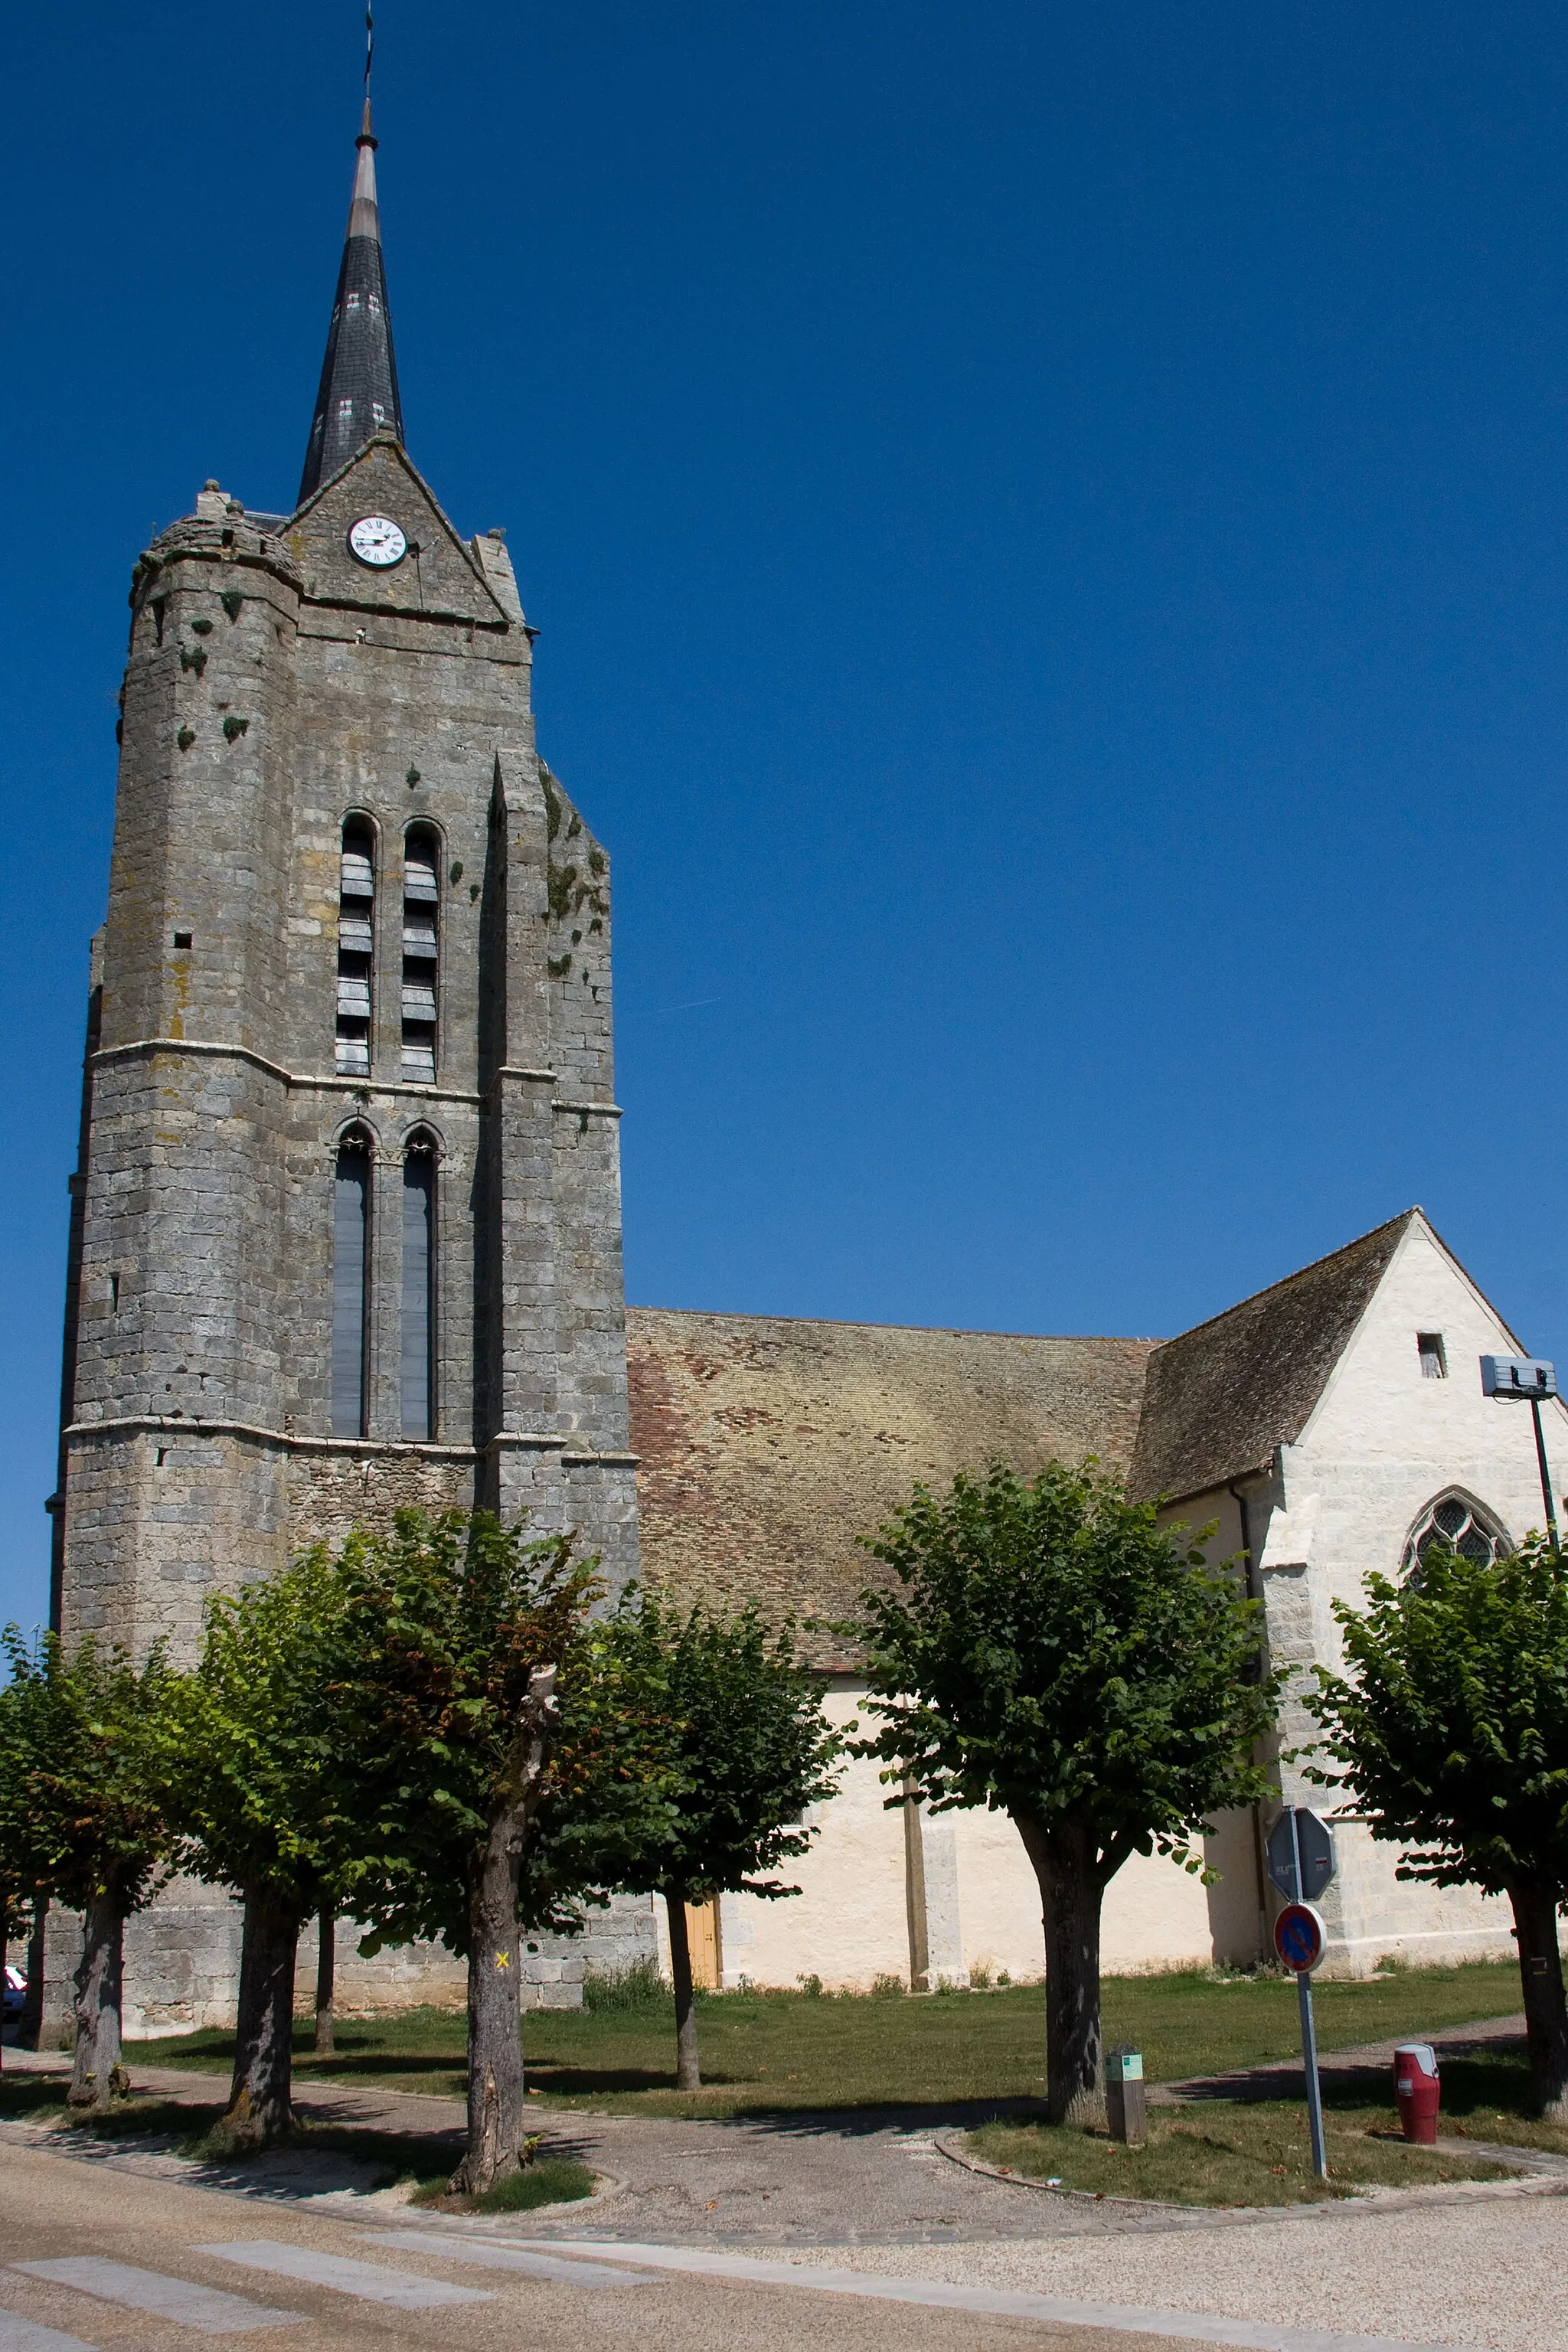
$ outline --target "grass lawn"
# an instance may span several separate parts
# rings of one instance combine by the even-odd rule
[[[674,2092],[673,2006],[666,1995],[640,2008],[528,2012],[523,2027],[530,2077],[539,2108],[586,2107],[618,2113],[720,2115],[764,2109],[933,2104],[1037,2096],[1044,2090],[1044,1993],[1039,1986],[922,1998],[820,1997],[781,1991],[701,1996],[700,2034],[707,2089],[694,2095]],[[1194,1970],[1104,1981],[1104,2041],[1140,2045],[1150,2080],[1171,2080],[1292,2056],[1300,2051],[1295,1984],[1268,1977],[1220,1982]],[[1315,1996],[1320,2044],[1325,2051],[1396,2036],[1437,2033],[1453,2025],[1517,2012],[1520,1998],[1517,1967],[1510,1962],[1403,1973],[1375,1981],[1319,1985]],[[316,2060],[308,2022],[298,2028],[297,2075],[463,2095],[464,2019],[460,2013],[418,2010],[380,2019],[340,2021],[334,2059]],[[131,2046],[127,2063],[221,2070],[232,2057],[232,2036],[215,2032]]]
[[[1321,2183],[1313,2174],[1305,2104],[1205,2101],[1173,2109],[1150,2110],[1148,2140],[1140,2147],[1123,2147],[1101,2135],[1068,2127],[996,2123],[968,2136],[968,2151],[983,2161],[1029,2178],[1053,2180],[1068,2189],[1205,2206],[1271,2206],[1349,2196],[1370,2185],[1409,2187],[1455,2180],[1508,2179],[1510,2168],[1480,2157],[1468,2158],[1405,2147],[1391,2110],[1342,2107],[1324,2117],[1330,2179]]]

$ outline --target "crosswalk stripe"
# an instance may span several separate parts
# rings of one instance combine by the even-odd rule
[[[495,2298],[492,2293],[278,2242],[260,2239],[200,2245],[193,2251],[247,2267],[322,2286],[363,2299],[408,2309],[419,2309]]]
[[[93,2348],[83,2344],[79,2338],[0,2309],[0,2352],[93,2352]]]
[[[168,2275],[90,2255],[14,2263],[13,2270],[214,2336],[298,2324],[302,2315],[260,2305],[244,2297]]]
[[[484,2268],[520,2273],[541,2279],[581,2288],[617,2287],[654,2284],[651,2274],[592,2261],[578,2262],[435,2231],[391,2231],[366,2232],[367,2242],[396,2251],[424,2252]]]

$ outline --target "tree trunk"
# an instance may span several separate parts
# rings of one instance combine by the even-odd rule
[[[481,2194],[519,2169],[527,2125],[521,2021],[521,1973],[517,1901],[521,1860],[544,1790],[544,1769],[557,1705],[553,1695],[555,1668],[535,1670],[521,1708],[511,1748],[499,1780],[485,1843],[468,1864],[468,2148],[449,2185],[456,2194]]]
[[[335,1910],[330,1904],[321,1906],[318,1922],[319,1945],[315,1998],[314,2049],[316,2056],[334,2055]]]
[[[1100,2022],[1100,1945],[1103,1885],[1097,1840],[1085,1823],[1069,1816],[1048,1830],[1029,1816],[1013,1815],[1036,1873],[1041,1893],[1047,1962],[1047,2114],[1050,2124],[1104,2125],[1105,2110]]]
[[[509,1808],[492,1819],[489,1837],[471,1875],[468,1902],[469,1948],[468,1962],[468,2149],[450,2184],[456,2193],[481,2193],[517,2169],[526,2132],[525,2074],[521,2041],[520,1946],[516,1913],[521,1852],[513,1812]]]
[[[677,2031],[677,2089],[692,2092],[701,2087],[694,1992],[686,1909],[687,1891],[684,1886],[668,1886],[664,1890],[668,1915]]]
[[[236,2053],[229,2105],[222,2125],[237,2146],[264,2147],[287,2138],[292,2127],[291,2077],[294,1983],[300,1916],[296,1904],[263,1888],[246,1896],[237,2006]]]
[[[1509,1890],[1514,1914],[1527,2028],[1527,2046],[1534,2095],[1542,2116],[1554,2123],[1568,2123],[1568,2004],[1565,2000],[1558,1937],[1559,1888],[1532,1876],[1515,1883]]]
[[[35,1908],[33,1926],[27,1947],[27,1981],[18,2038],[20,2046],[36,2051],[42,2046],[44,1999],[45,1941],[48,1898],[40,1898]]]
[[[120,1891],[112,1883],[92,1894],[85,1911],[82,1958],[74,1977],[76,2035],[73,2074],[67,2098],[72,2106],[105,2108],[129,2087],[121,2060],[122,1914]]]

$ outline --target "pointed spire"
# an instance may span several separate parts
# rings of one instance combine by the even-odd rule
[[[403,428],[379,228],[370,84],[371,48],[367,38],[364,105],[346,238],[298,503],[301,504],[379,430],[391,429],[401,442]]]

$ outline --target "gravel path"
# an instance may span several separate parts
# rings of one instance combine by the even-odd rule
[[[795,2249],[785,2259],[796,2263],[1215,2315],[1311,2329],[1479,2347],[1477,2352],[1563,2352],[1568,2334],[1568,2197],[1485,2199],[1472,2195],[1461,2201],[1384,2210],[1321,2206],[1246,2228],[1100,2235],[1091,2243],[1058,2237],[952,2246]]]

